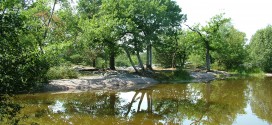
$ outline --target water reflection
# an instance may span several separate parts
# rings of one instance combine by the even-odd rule
[[[216,81],[211,83],[195,84],[166,84],[154,86],[147,89],[127,92],[94,92],[71,94],[47,94],[25,95],[18,96],[18,103],[25,105],[21,112],[26,117],[18,123],[23,124],[105,124],[212,124],[235,124],[239,119],[237,121],[238,116],[247,115],[247,106],[250,106],[258,117],[271,123],[272,110],[271,95],[272,90],[271,85],[263,84],[269,81],[236,80],[229,80],[225,81]],[[247,105],[249,98],[250,100],[250,105]]]
[[[272,124],[272,79],[270,78],[266,78],[268,79],[259,79],[251,81],[250,84],[251,91],[252,97],[250,101],[250,104],[254,113],[260,118],[266,121],[270,124]],[[264,84],[265,83],[267,84]]]
[[[64,106],[64,102],[62,101],[56,100],[55,104],[53,105],[49,105],[48,108],[54,113],[64,113],[66,109]]]

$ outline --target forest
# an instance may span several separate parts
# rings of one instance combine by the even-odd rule
[[[61,77],[73,78],[77,75],[71,68],[74,65],[81,65],[90,66],[100,69],[107,69],[114,70],[118,67],[132,67],[136,73],[142,74],[153,70],[154,65],[165,68],[176,68],[182,71],[188,64],[193,68],[203,68],[208,71],[215,70],[221,70],[241,73],[272,72],[272,26],[270,25],[263,29],[257,30],[250,40],[246,39],[246,34],[236,29],[232,23],[231,18],[225,17],[224,13],[216,15],[209,20],[205,25],[196,24],[192,26],[186,24],[187,15],[182,10],[175,1],[171,0],[80,0],[76,1],[70,0],[0,0],[0,94],[26,92],[33,91],[45,84],[51,79],[55,78],[54,74],[61,74]]]

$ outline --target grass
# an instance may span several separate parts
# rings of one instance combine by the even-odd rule
[[[79,74],[79,73],[75,71],[75,70],[67,66],[54,66],[56,67],[51,67],[47,73],[46,76],[47,74],[48,79],[52,80],[53,79],[65,79],[78,78]]]
[[[240,71],[233,71],[229,73],[233,75],[233,76],[244,77],[249,77],[264,78],[265,76],[265,72],[264,72],[261,70],[253,70],[249,71],[244,70]]]
[[[189,72],[185,70],[179,69],[175,70],[162,70],[156,71],[155,79],[162,81],[185,81],[192,80],[192,77],[191,77]]]

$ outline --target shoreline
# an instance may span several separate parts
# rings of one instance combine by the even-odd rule
[[[224,79],[230,76],[231,75],[226,72],[222,71],[204,72],[189,72],[192,79],[190,80],[159,81],[152,78],[137,75],[128,73],[129,72],[117,71],[111,71],[106,74],[101,74],[93,76],[83,76],[76,79],[66,79],[50,80],[49,84],[48,84],[43,87],[43,91],[46,92],[56,92],[67,93],[84,92],[98,90],[104,90],[108,91],[112,90],[117,91],[121,91],[134,90],[146,88],[160,83],[170,83],[168,82],[175,83],[204,83],[219,79]]]
[[[86,76],[80,77],[76,79],[66,79],[50,80],[49,84],[45,85],[45,86],[42,91],[49,92],[63,92],[67,93],[82,92],[96,90],[114,90],[119,91],[124,90],[122,91],[129,90],[134,90],[146,88],[155,84],[159,83],[160,82],[156,80],[151,78],[125,73],[118,73],[114,72],[117,74],[110,74],[105,76],[101,75],[97,76]]]
[[[149,77],[142,76],[131,73],[128,73],[132,70],[126,70],[122,69],[118,70],[100,71],[90,71],[85,68],[79,68],[80,70],[85,69],[89,75],[80,77],[76,79],[64,79],[50,80],[48,84],[47,84],[42,88],[42,92],[72,93],[79,92],[93,91],[97,90],[108,91],[125,91],[143,89],[152,86],[156,84],[165,83],[207,83],[216,80],[223,80],[237,75],[226,72],[224,71],[219,71],[215,70],[210,72],[207,72],[203,70],[197,71],[187,71],[192,79],[186,80],[179,79],[175,80],[157,80],[153,78]],[[156,70],[154,71],[164,72],[175,71],[175,69],[166,69],[161,70]],[[264,76],[267,77],[272,77],[272,73],[265,73]]]

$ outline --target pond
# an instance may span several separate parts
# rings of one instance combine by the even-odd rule
[[[226,80],[214,81],[210,83],[169,84],[160,84],[141,90],[116,92],[112,91],[101,91],[78,93],[46,93],[36,94],[16,95],[15,102],[23,106],[19,114],[21,117],[19,124],[53,124],[66,125],[111,124],[142,124],[146,125],[153,124],[182,124],[186,125],[195,124],[207,124],[212,125],[225,124],[229,125],[234,124],[242,125],[247,124],[265,125],[272,124],[272,78],[257,79],[251,78],[252,79],[232,80]]]

